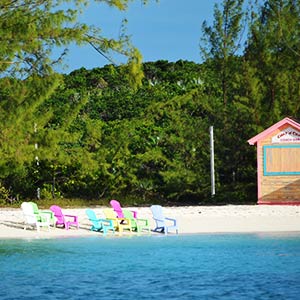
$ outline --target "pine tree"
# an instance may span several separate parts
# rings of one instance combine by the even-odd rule
[[[255,75],[257,79],[261,82],[261,90],[262,98],[261,100],[262,114],[261,118],[268,126],[288,115],[299,117],[300,101],[300,88],[299,84],[300,76],[300,0],[267,0],[263,5],[256,16],[251,28],[251,32],[249,40],[249,44],[246,50],[246,58],[253,70],[256,70]]]
[[[245,24],[242,23],[244,19],[243,4],[245,0],[223,0],[222,7],[222,11],[216,3],[214,13],[214,22],[213,26],[209,26],[205,20],[202,26],[203,36],[201,39],[202,44],[200,47],[201,54],[205,61],[205,63],[212,74],[213,80],[217,81],[224,105],[228,103],[230,85],[232,70],[238,62],[235,58],[241,46],[242,36]]]

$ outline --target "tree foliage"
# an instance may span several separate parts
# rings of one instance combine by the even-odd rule
[[[283,0],[271,0],[265,2],[255,20],[251,25],[250,36],[248,46],[245,51],[245,56],[253,72],[252,76],[258,79],[261,83],[262,89],[260,90],[261,104],[261,115],[262,119],[266,119],[270,125],[277,120],[283,115],[296,115],[299,110],[299,87],[300,37],[299,22],[300,16],[299,1]]]
[[[223,102],[226,106],[228,99],[228,92],[229,86],[232,81],[232,70],[239,61],[237,60],[236,55],[241,47],[241,43],[245,24],[245,14],[243,11],[243,6],[244,0],[224,0],[220,9],[216,3],[214,11],[214,22],[213,26],[209,26],[205,20],[202,25],[203,31],[202,43],[200,47],[202,57],[207,61],[207,64],[213,73],[213,79],[217,81],[221,89]]]
[[[66,0],[0,0],[0,101],[1,121],[0,126],[1,134],[0,141],[1,145],[0,156],[1,182],[14,194],[21,193],[27,195],[33,194],[27,186],[31,186],[31,191],[36,185],[36,177],[31,182],[27,173],[32,173],[33,164],[39,164],[39,157],[35,154],[38,144],[42,146],[43,157],[47,158],[47,165],[51,170],[53,181],[58,168],[65,169],[65,166],[57,167],[63,162],[70,162],[70,153],[65,152],[66,147],[62,149],[58,147],[62,138],[66,139],[62,144],[72,143],[74,139],[68,128],[77,116],[80,109],[87,101],[86,90],[74,93],[70,90],[64,90],[69,99],[61,105],[62,109],[58,115],[54,115],[55,107],[45,103],[63,82],[63,76],[54,72],[55,66],[63,63],[64,58],[71,43],[79,45],[88,44],[92,46],[102,55],[108,57],[112,51],[128,56],[128,64],[121,67],[123,72],[128,77],[132,88],[136,88],[142,80],[141,63],[141,55],[132,45],[123,27],[119,39],[113,39],[102,34],[101,29],[79,22],[79,16],[90,2],[83,0],[70,1]],[[103,3],[120,10],[125,10],[130,0],[98,0],[99,4]],[[63,48],[62,52],[56,58],[53,51],[58,47]],[[36,125],[40,129],[35,132]],[[57,162],[54,166],[53,161]]]

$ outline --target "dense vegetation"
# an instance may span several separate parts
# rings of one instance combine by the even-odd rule
[[[77,198],[104,201],[115,197],[138,205],[157,202],[196,204],[213,203],[254,203],[256,199],[256,163],[255,148],[247,144],[247,140],[272,124],[287,116],[300,117],[300,0],[270,0],[242,9],[243,0],[224,0],[222,7],[215,6],[214,25],[203,24],[203,36],[201,43],[202,64],[186,61],[169,62],[164,60],[142,63],[143,78],[137,68],[139,57],[136,51],[127,65],[116,66],[112,64],[91,70],[79,69],[67,75],[61,75],[49,72],[35,72],[33,67],[25,78],[16,77],[0,64],[3,75],[0,80],[0,133],[0,198],[5,202],[27,198]],[[214,126],[215,153],[216,195],[211,198],[209,126]],[[4,47],[0,45],[0,57],[3,62],[7,56]],[[247,32],[245,45],[241,48],[241,36]]]

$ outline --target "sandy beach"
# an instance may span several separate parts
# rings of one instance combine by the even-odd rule
[[[300,206],[258,205],[228,205],[224,206],[195,206],[173,207],[163,207],[165,217],[173,217],[177,219],[179,226],[179,234],[224,233],[258,233],[287,232],[300,233]],[[73,214],[79,216],[80,227],[78,230],[74,228],[67,230],[63,228],[51,228],[50,231],[43,229],[39,232],[35,229],[30,229],[24,230],[24,217],[21,209],[16,209],[0,208],[0,239],[17,238],[55,238],[85,236],[102,236],[102,233],[94,232],[90,231],[90,223],[83,208],[71,209],[63,208],[64,214]],[[153,230],[154,224],[150,207],[130,207],[126,209],[137,210],[139,218],[147,218],[149,221]],[[105,207],[92,207],[98,217],[103,217],[102,209]],[[161,234],[152,232],[149,234]],[[124,233],[125,236],[130,233]]]

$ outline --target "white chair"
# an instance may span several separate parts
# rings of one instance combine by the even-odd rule
[[[42,220],[38,220],[36,214],[34,214],[34,210],[32,204],[28,202],[23,202],[21,205],[22,210],[24,215],[25,220],[24,229],[25,231],[27,228],[27,226],[34,227],[36,227],[38,232],[40,231],[40,227],[47,227],[49,232],[50,228],[50,221],[49,217],[45,215]]]
[[[175,230],[177,235],[178,233],[178,224],[176,219],[172,218],[166,217],[163,215],[162,206],[158,205],[153,205],[150,207],[153,215],[153,218],[156,223],[156,228],[152,231],[157,232],[159,231],[166,234],[168,234],[169,231],[170,233],[170,230]]]

